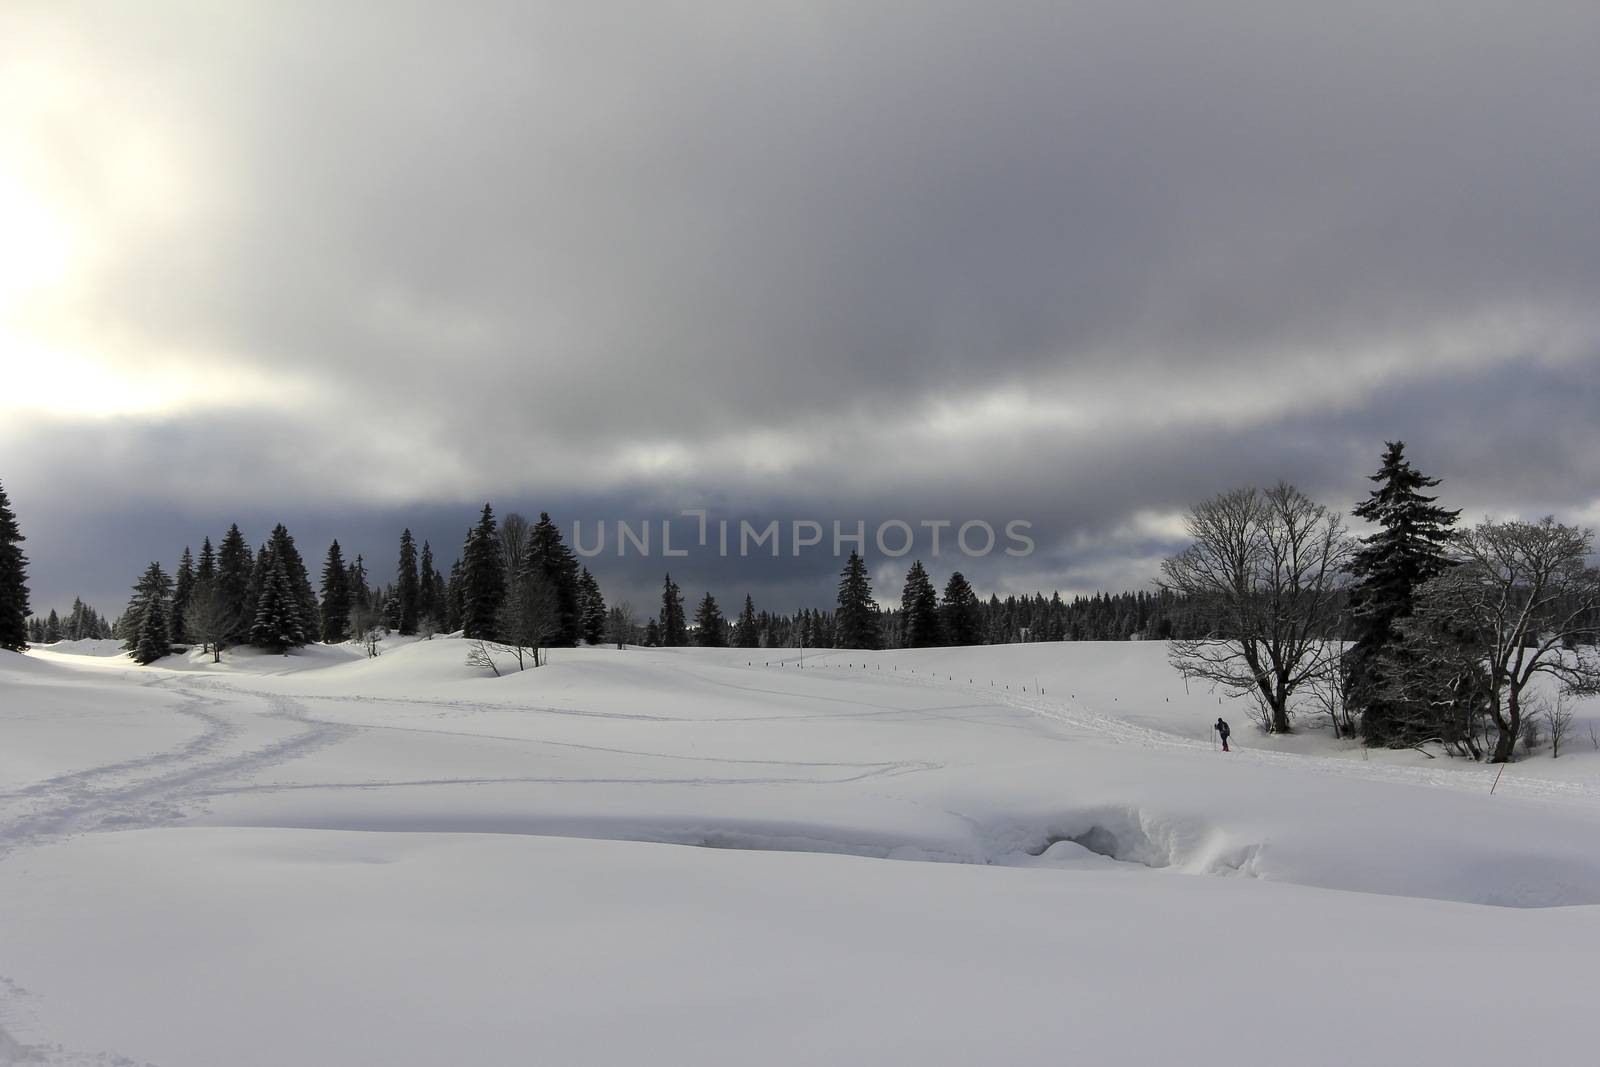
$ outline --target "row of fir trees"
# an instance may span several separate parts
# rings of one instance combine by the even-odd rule
[[[394,579],[380,585],[373,580],[362,555],[348,562],[337,539],[328,548],[316,586],[292,535],[282,523],[254,550],[234,523],[216,546],[206,537],[197,556],[186,546],[172,575],[158,562],[151,562],[134,585],[129,605],[111,629],[138,663],[149,663],[169,653],[174,645],[197,644],[218,659],[225,648],[246,645],[274,653],[316,642],[337,643],[359,638],[372,646],[381,631],[405,636],[462,630],[464,637],[558,646],[605,640],[607,610],[596,578],[578,563],[547,512],[533,525],[513,515],[502,529],[488,504],[468,534],[461,555],[446,572],[438,568],[429,542],[418,543],[408,528],[401,533]]]

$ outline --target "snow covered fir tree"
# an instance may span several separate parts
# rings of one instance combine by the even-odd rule
[[[29,596],[26,570],[27,558],[20,546],[25,539],[3,485],[0,483],[0,650],[23,651],[28,643]]]
[[[1413,743],[1424,738],[1404,728],[1391,702],[1392,675],[1404,672],[1404,664],[1399,662],[1397,622],[1412,616],[1418,588],[1451,567],[1450,536],[1460,512],[1441,507],[1421,491],[1438,486],[1440,481],[1417,472],[1404,457],[1404,442],[1390,442],[1373,481],[1378,484],[1368,499],[1355,507],[1354,515],[1378,527],[1352,556],[1349,569],[1356,580],[1350,591],[1351,645],[1345,655],[1347,701],[1360,718],[1361,730],[1370,744]]]

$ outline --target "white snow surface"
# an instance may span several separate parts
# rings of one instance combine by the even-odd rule
[[[0,1063],[205,1065],[404,1064],[1093,1064],[1594,1063],[1600,1053],[1587,1021],[1600,928],[1600,755],[1588,737],[1600,708],[1584,703],[1566,750],[1499,769],[1415,753],[1367,753],[1314,732],[1272,739],[1252,730],[1246,708],[1184,686],[1159,643],[1059,644],[865,653],[789,650],[556,650],[550,666],[494,678],[466,666],[462,640],[392,641],[375,660],[354,646],[173,658],[143,669],[103,648],[60,645],[0,658]],[[1234,724],[1237,752],[1217,752],[1209,728],[1220,711]]]

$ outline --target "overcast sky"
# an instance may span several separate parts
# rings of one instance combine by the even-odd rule
[[[76,593],[114,614],[141,566],[239,522],[253,544],[282,519],[315,562],[335,535],[385,576],[407,523],[449,562],[482,502],[563,522],[672,517],[683,506],[749,519],[1031,521],[1034,555],[932,561],[936,581],[960,567],[983,592],[1141,587],[1176,541],[1183,506],[1221,489],[1285,478],[1347,511],[1389,439],[1398,439],[1467,514],[1545,514],[1600,524],[1600,3],[1577,2],[941,3],[98,3],[11,0],[0,6],[0,472],[27,535],[36,608],[64,607]],[[668,565],[686,588],[782,609],[829,604],[838,561],[816,550],[802,558],[594,560],[607,591],[647,605]],[[868,547],[880,594],[895,595],[907,560],[886,560]]]

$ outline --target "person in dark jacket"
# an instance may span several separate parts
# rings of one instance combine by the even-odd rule
[[[1221,738],[1222,752],[1230,752],[1229,744],[1230,728],[1227,722],[1223,719],[1219,717],[1214,726],[1215,730]]]

